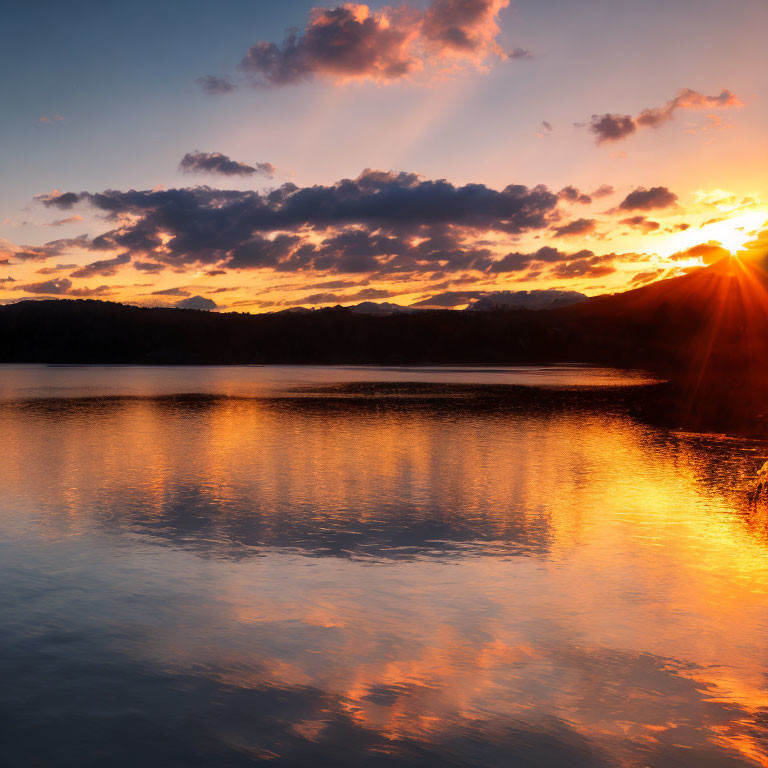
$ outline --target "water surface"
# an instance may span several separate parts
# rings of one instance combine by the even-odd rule
[[[666,430],[631,418],[620,394],[647,381],[642,375],[573,367],[508,369],[17,367],[0,367],[0,680],[0,763],[10,766],[351,766],[732,767],[768,765],[768,541],[765,508],[750,504],[745,491],[768,453],[764,443]]]

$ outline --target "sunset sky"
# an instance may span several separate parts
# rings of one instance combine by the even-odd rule
[[[737,252],[764,248],[768,215],[768,77],[764,42],[768,13],[766,0],[431,0],[327,6],[302,0],[165,0],[42,2],[11,0],[1,26],[0,303],[36,298],[98,298],[154,306],[187,306],[252,312],[375,301],[458,309],[495,292],[540,289],[576,290],[589,295],[634,287]]]

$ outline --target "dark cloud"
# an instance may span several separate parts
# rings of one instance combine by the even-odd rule
[[[550,276],[569,279],[588,277],[593,278],[605,276],[614,273],[616,269],[613,263],[617,258],[615,254],[595,255],[590,251],[583,251],[572,255],[569,259],[557,264],[550,272]]]
[[[607,113],[602,115],[593,115],[589,123],[589,130],[597,136],[596,140],[598,144],[613,141],[618,141],[636,132],[637,127],[635,122],[631,115],[624,115]]]
[[[87,278],[98,275],[105,277],[112,276],[116,274],[120,267],[129,263],[131,258],[129,253],[123,253],[111,259],[96,261],[77,269],[70,274],[70,277],[77,278]]]
[[[202,77],[197,78],[196,83],[207,93],[213,95],[223,94],[231,92],[235,90],[235,86],[229,77],[220,77],[211,75],[207,75]]]
[[[442,64],[446,59],[454,62],[458,59],[479,63],[491,54],[514,58],[527,58],[531,54],[520,47],[505,55],[496,42],[498,13],[509,4],[509,0],[434,0],[425,11],[403,5],[373,10],[365,4],[346,3],[332,9],[313,9],[304,31],[289,31],[281,44],[262,40],[250,48],[240,65],[241,71],[252,84],[262,86],[284,86],[322,77],[334,80],[365,79],[388,82],[422,71],[427,64]],[[220,93],[233,89],[232,81],[209,75],[197,81],[207,92]]]
[[[527,254],[515,252],[510,253],[501,258],[492,262],[489,267],[489,271],[493,273],[502,273],[523,271],[535,263],[554,263],[574,258],[575,257],[550,246],[543,246],[535,252]],[[578,251],[578,258],[587,254],[593,255],[591,251]]]
[[[723,90],[719,95],[707,96],[691,89],[685,88],[677,92],[676,96],[661,107],[644,109],[635,117],[625,114],[611,114],[593,115],[589,123],[589,130],[596,135],[597,144],[606,142],[619,141],[634,133],[640,128],[656,128],[673,119],[676,112],[681,109],[688,110],[731,108],[743,106],[742,102],[729,90]]]
[[[114,288],[106,285],[102,285],[95,288],[82,287],[80,288],[73,288],[67,291],[67,295],[82,298],[87,298],[95,296],[100,296],[109,295],[114,292]]]
[[[219,152],[203,152],[195,151],[184,155],[179,165],[179,169],[187,173],[210,173],[228,176],[249,176],[257,174],[272,178],[276,172],[276,168],[270,163],[257,163],[252,166],[234,160]]]
[[[490,267],[490,271],[496,273],[518,272],[528,268],[533,260],[531,254],[525,254],[513,252],[506,255],[500,259],[493,262]]]
[[[156,274],[163,271],[166,265],[153,262],[138,261],[134,261],[133,264],[134,269],[149,274]]]
[[[332,292],[324,292],[312,294],[303,297],[286,303],[292,305],[342,304],[359,301],[367,301],[378,299],[388,298],[396,294],[388,290],[372,288],[366,288],[351,294],[339,294]]]
[[[491,250],[468,243],[480,232],[515,234],[546,228],[555,214],[558,197],[543,187],[511,185],[500,191],[476,183],[458,187],[443,180],[425,180],[413,174],[365,171],[355,180],[346,179],[329,186],[298,187],[290,183],[263,195],[254,191],[217,190],[206,187],[168,190],[86,193],[49,196],[42,202],[49,206],[70,206],[72,198],[89,203],[119,223],[117,227],[93,239],[87,246],[95,250],[117,249],[131,252],[137,264],[156,263],[178,266],[195,263],[244,268],[269,267],[283,271],[317,269],[354,272],[381,270],[402,272],[417,268],[484,269],[491,264]],[[311,232],[328,233],[319,243],[307,236]]]
[[[639,215],[620,220],[619,223],[624,224],[633,228],[640,229],[647,234],[660,228],[660,224],[656,221],[648,220],[645,216]]]
[[[560,199],[570,203],[589,204],[592,202],[592,198],[588,195],[581,192],[576,188],[572,186],[566,186],[558,192],[558,196]]]
[[[480,291],[449,291],[437,294],[421,300],[410,305],[415,308],[437,308],[441,309],[452,308],[468,304],[472,301],[482,296],[484,292]]]
[[[630,211],[639,210],[649,210],[667,208],[674,205],[679,197],[666,187],[659,186],[648,189],[641,187],[628,194],[618,207],[622,210]]]
[[[176,302],[175,307],[180,309],[209,310],[213,310],[218,308],[218,306],[213,300],[197,295]]]
[[[508,57],[512,60],[526,60],[534,58],[534,54],[530,51],[526,49],[518,47],[509,52]]]
[[[587,234],[595,231],[596,223],[595,219],[586,219],[582,218],[570,222],[562,226],[554,228],[554,233],[556,237],[570,236]]]
[[[301,241],[300,237],[293,235],[280,234],[271,239],[258,235],[256,235],[231,250],[231,257],[227,263],[228,268],[246,269],[268,267],[275,268],[279,266],[281,262],[288,258]]]
[[[603,184],[589,194],[592,198],[597,199],[603,198],[612,195],[615,191],[612,185],[607,184]]]
[[[150,295],[169,296],[182,297],[186,297],[191,296],[189,292],[183,289],[178,287],[172,288],[153,291]]]
[[[114,288],[106,285],[102,285],[95,288],[84,287],[74,288],[71,280],[64,278],[58,278],[42,282],[27,284],[16,287],[15,290],[20,290],[31,294],[57,296],[67,295],[72,297],[85,298],[89,297],[109,294],[113,292]]]
[[[448,291],[436,294],[410,305],[414,308],[452,308],[466,304],[468,309],[478,311],[488,311],[501,308],[523,308],[537,310],[577,303],[587,298],[584,294],[574,291],[566,291],[555,289],[544,290],[498,291]]]
[[[419,68],[420,61],[411,49],[417,33],[414,24],[414,14],[404,11],[375,14],[367,6],[350,4],[327,10],[317,9],[312,12],[309,22],[302,35],[292,30],[280,45],[270,42],[260,42],[250,48],[241,64],[242,70],[255,84],[277,86],[292,84],[320,75],[336,78],[365,77],[378,80],[390,80],[400,78]]]
[[[36,199],[41,200],[46,206],[53,205],[61,209],[68,209],[78,202],[80,198],[76,193],[60,193],[56,191],[49,194],[37,195]]]
[[[561,198],[579,199],[582,193],[568,186],[557,195],[542,187],[509,186],[498,191],[477,183],[458,187],[443,180],[428,180],[414,174],[365,170],[357,179],[343,179],[335,184],[304,187],[287,184],[268,192],[221,190],[204,187],[165,190],[65,193],[61,206],[68,206],[72,196],[95,207],[115,227],[89,241],[77,241],[90,250],[113,250],[124,255],[88,264],[81,276],[105,274],[131,258],[134,269],[152,274],[168,267],[177,272],[201,267],[211,276],[231,270],[267,269],[279,273],[305,272],[363,277],[316,283],[320,293],[308,293],[301,303],[346,303],[374,297],[361,292],[344,294],[335,290],[380,280],[408,283],[414,276],[447,286],[464,278],[471,281],[480,273],[489,275],[520,273],[520,279],[534,279],[546,269],[551,277],[570,278],[611,274],[617,255],[596,256],[591,250],[568,254],[548,244],[531,253],[511,252],[498,257],[498,243],[510,235],[551,231],[560,236],[583,234],[595,231],[595,219],[578,219],[554,227]],[[672,194],[664,188],[634,190],[623,205],[642,209],[663,203],[659,190]],[[42,200],[49,207],[59,207],[59,194]]]
[[[502,291],[488,292],[484,293],[478,298],[470,302],[469,309],[481,311],[486,311],[501,308],[523,308],[536,310],[553,308],[559,306],[565,306],[581,302],[588,297],[579,292],[555,289],[543,289],[545,290]]]
[[[60,278],[36,283],[22,285],[18,288],[26,293],[46,295],[62,295],[68,293],[72,286],[72,282],[68,279],[64,278]]]

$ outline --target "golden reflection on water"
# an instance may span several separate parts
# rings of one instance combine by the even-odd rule
[[[128,654],[168,669],[192,670],[226,686],[244,689],[266,687],[324,690],[354,723],[381,736],[394,752],[402,739],[434,744],[464,730],[492,740],[510,723],[550,733],[555,722],[577,734],[611,765],[768,765],[765,724],[768,621],[768,571],[764,512],[749,509],[742,487],[761,462],[762,445],[654,430],[624,416],[595,412],[519,412],[513,408],[475,409],[470,405],[368,401],[335,406],[314,402],[239,399],[174,398],[29,401],[0,407],[0,429],[4,437],[2,538],[44,543],[51,557],[61,543],[83,538],[83,559],[99,547],[111,552],[120,576],[104,576],[105,564],[88,564],[121,593],[152,599],[163,617]],[[321,706],[286,725],[297,737],[314,743],[324,738],[332,718]],[[277,748],[241,733],[227,736],[250,754],[266,757]]]

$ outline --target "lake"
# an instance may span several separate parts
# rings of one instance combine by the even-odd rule
[[[3,766],[187,768],[191,766],[460,766],[718,768],[768,765],[768,507],[749,501],[748,491],[768,452],[768,444],[721,435],[688,433],[639,419],[625,403],[652,381],[641,373],[568,366],[519,368],[103,367],[0,366],[0,762]]]

